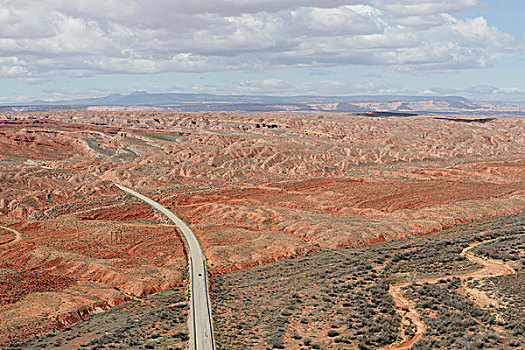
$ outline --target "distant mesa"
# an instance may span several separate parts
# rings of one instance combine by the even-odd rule
[[[95,109],[101,111],[145,111],[168,112],[203,112],[226,111],[261,112],[311,112],[380,113],[401,113],[426,114],[430,113],[445,114],[492,115],[504,112],[509,115],[523,115],[525,111],[525,106],[518,104],[490,103],[474,102],[460,96],[432,96],[386,95],[337,96],[271,96],[241,95],[223,95],[184,93],[150,93],[143,91],[137,91],[126,95],[115,93],[103,97],[57,101],[34,101],[23,104],[0,104],[0,111],[11,112],[43,111],[61,109]],[[405,116],[402,114],[393,114],[389,116]],[[387,116],[383,114],[377,116]]]

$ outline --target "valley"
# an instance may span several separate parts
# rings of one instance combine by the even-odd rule
[[[119,190],[115,182],[146,195],[178,215],[193,230],[206,257],[218,349],[315,348],[334,349],[439,348],[474,343],[480,334],[491,334],[486,348],[514,348],[523,341],[514,311],[524,307],[515,291],[509,296],[509,286],[522,284],[523,245],[517,236],[522,233],[525,202],[525,120],[495,116],[483,121],[468,116],[443,118],[432,115],[382,116],[343,113],[239,112],[173,113],[126,111],[61,110],[0,114],[0,343],[7,348],[44,348],[51,346],[93,348],[183,348],[187,346],[188,289],[188,250],[183,236],[172,222],[145,203]],[[487,276],[479,263],[482,256],[510,264],[515,273]],[[161,310],[155,326],[143,328],[138,338],[121,329],[135,316],[141,321]],[[118,338],[97,332],[96,322],[103,322]],[[455,326],[456,318],[467,311],[476,315]],[[456,336],[455,330],[466,327],[470,330]],[[442,318],[451,320],[446,326],[436,321]]]

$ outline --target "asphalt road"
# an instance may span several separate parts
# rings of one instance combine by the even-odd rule
[[[199,350],[215,350],[212,328],[211,303],[209,298],[206,269],[205,257],[198,241],[195,235],[187,225],[173,213],[163,206],[149,198],[133,190],[118,184],[114,184],[120,189],[140,199],[159,211],[169,218],[180,230],[184,236],[188,245],[190,270],[190,295],[189,346],[190,349]]]

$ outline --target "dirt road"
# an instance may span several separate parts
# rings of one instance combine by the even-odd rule
[[[22,234],[18,231],[15,230],[8,227],[2,226],[0,226],[0,229],[3,229],[11,232],[15,234],[15,239],[11,241],[7,242],[1,245],[7,245],[12,244],[21,240],[22,238]]]
[[[388,291],[394,300],[398,314],[402,317],[402,321],[405,326],[412,324],[416,327],[415,333],[413,337],[404,339],[398,343],[385,347],[384,350],[403,349],[410,349],[414,343],[418,341],[424,334],[427,328],[425,324],[422,320],[413,302],[406,298],[401,292],[402,288],[407,286],[412,282],[404,282],[400,283],[391,284]],[[515,273],[514,269],[501,261],[493,259],[478,257],[471,252],[472,249],[481,244],[491,242],[495,240],[486,240],[488,241],[477,242],[466,247],[460,254],[471,261],[483,266],[481,269],[464,274],[449,275],[445,277],[440,277],[421,279],[414,282],[421,283],[435,283],[444,278],[459,278],[462,280],[469,278],[480,279],[489,277],[509,275]]]

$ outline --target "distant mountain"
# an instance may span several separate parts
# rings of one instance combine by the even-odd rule
[[[181,93],[150,93],[142,91],[138,91],[127,95],[122,95],[117,93],[102,97],[49,102],[43,101],[35,101],[21,105],[29,106],[33,105],[48,106],[52,105],[61,106],[160,106],[201,103],[267,104],[309,104],[355,102],[387,102],[424,101],[428,100],[456,102],[469,102],[468,99],[458,96],[443,96],[429,97],[425,96],[385,95],[341,96],[262,96],[240,95],[224,95]]]
[[[496,104],[486,104],[476,103],[460,96],[426,96],[390,95],[332,96],[262,96],[240,95],[224,95],[181,93],[150,93],[142,91],[138,91],[127,95],[117,93],[102,97],[49,102],[39,101],[13,106],[3,105],[0,110],[7,111],[77,108],[83,108],[111,110],[138,110],[203,112],[204,111],[247,111],[251,112],[274,111],[321,111],[363,113],[370,112],[409,113],[413,114],[422,113],[453,113],[484,114],[499,111]],[[523,113],[523,107],[520,106],[504,110],[511,113]]]

